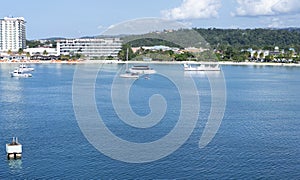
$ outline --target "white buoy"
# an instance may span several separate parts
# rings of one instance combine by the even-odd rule
[[[13,136],[13,140],[10,144],[6,144],[6,148],[7,156],[8,159],[20,159],[22,156],[22,146],[19,142],[18,144],[18,139],[14,137]]]

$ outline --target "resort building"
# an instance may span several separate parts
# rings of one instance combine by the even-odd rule
[[[58,56],[59,54],[56,49],[57,48],[55,48],[39,47],[37,48],[28,48],[24,50],[24,52],[28,52],[31,56],[36,55],[41,55],[48,56],[53,55]]]
[[[117,58],[119,51],[121,50],[122,42],[119,38],[83,38],[81,39],[68,39],[58,40],[57,43],[57,51],[62,55],[73,55],[80,54],[84,56],[86,58],[95,59],[99,59],[107,57],[116,58]]]
[[[4,19],[0,19],[0,51],[5,52],[9,51],[13,52],[17,52],[20,49],[25,49],[26,47],[26,42],[25,19],[22,17],[15,17],[17,18],[9,17],[4,17]]]

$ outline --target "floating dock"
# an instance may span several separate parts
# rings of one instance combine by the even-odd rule
[[[22,146],[19,142],[18,144],[18,139],[14,137],[13,138],[13,139],[11,143],[7,144],[6,145],[7,158],[10,159],[21,159],[22,155]]]

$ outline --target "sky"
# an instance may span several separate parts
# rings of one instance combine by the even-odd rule
[[[149,17],[160,18],[177,21],[185,24],[190,27],[205,28],[238,28],[242,29],[249,28],[271,28],[300,27],[300,0],[150,0],[91,0],[56,0],[48,1],[26,0],[7,0],[1,2],[0,19],[8,16],[19,17],[24,17],[26,20],[26,28],[27,40],[40,39],[54,37],[79,38],[78,37],[99,35],[109,27],[130,20]]]

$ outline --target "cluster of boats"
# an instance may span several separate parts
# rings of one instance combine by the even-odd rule
[[[10,72],[11,77],[32,77],[32,74],[28,72],[34,71],[34,68],[30,67],[26,66],[28,65],[22,64],[20,65],[18,66],[20,67],[16,67],[12,72]]]
[[[121,74],[120,73],[120,77],[125,78],[138,78],[142,75],[144,75],[155,74],[156,72],[157,71],[147,65],[137,65],[133,66],[130,68],[128,68],[128,64],[126,62],[126,69],[125,73]],[[198,65],[184,64],[184,71],[220,71],[221,69],[219,64],[200,64]],[[30,67],[24,64],[22,64],[17,67],[11,72],[10,73],[11,77],[32,77],[32,75],[30,72],[34,71],[34,68]]]
[[[156,72],[153,68],[152,68],[146,65],[142,65],[132,66],[132,67],[128,69],[128,65],[126,63],[126,69],[125,73],[121,74],[120,77],[127,78],[139,78],[141,74],[142,75],[147,74],[145,75],[157,73]],[[197,64],[185,64],[183,65],[184,69],[184,71],[221,71],[221,68],[219,64],[214,64],[212,63],[208,64],[202,63],[204,64],[195,65]]]

